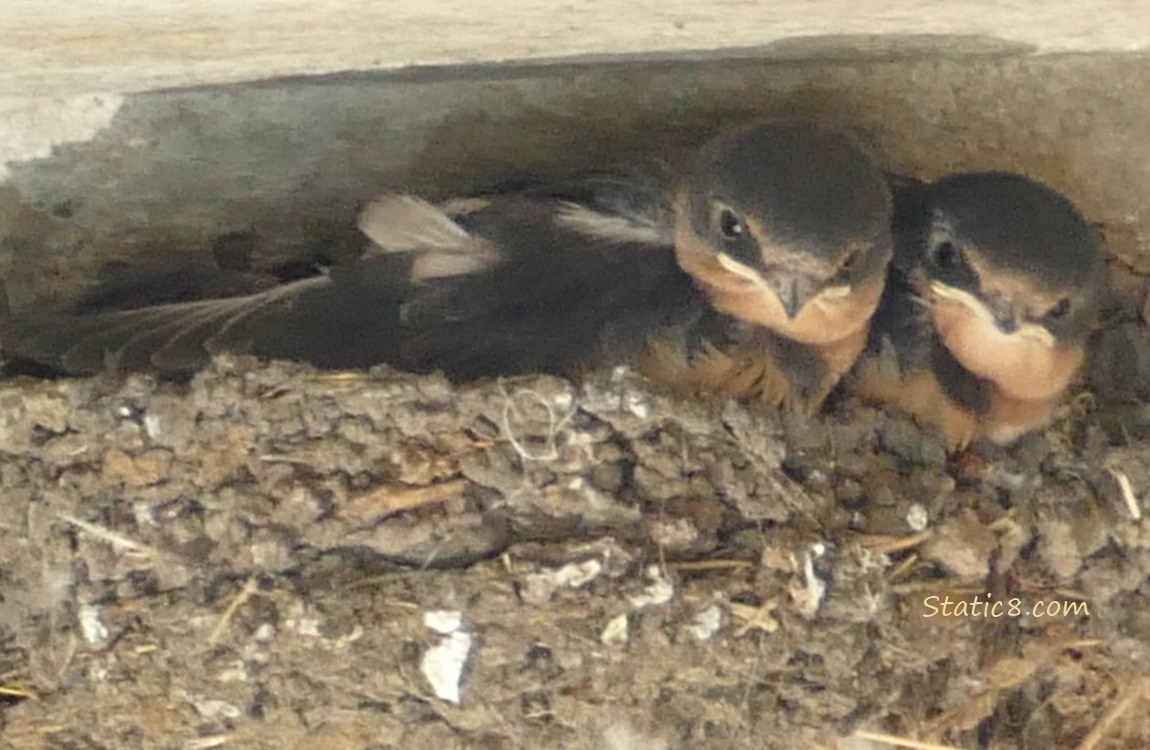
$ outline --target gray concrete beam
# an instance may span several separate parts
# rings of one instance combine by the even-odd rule
[[[1067,192],[1106,229],[1115,255],[1142,269],[1149,268],[1150,143],[1144,136],[1150,110],[1150,25],[1140,4],[1117,2],[792,3],[670,2],[636,4],[504,2],[480,14],[467,4],[383,3],[353,12],[362,3],[265,2],[198,4],[113,1],[86,3],[8,1],[0,15],[0,163],[0,265],[15,306],[71,292],[106,261],[158,254],[184,257],[204,254],[221,236],[238,234],[252,245],[258,262],[271,263],[323,249],[336,254],[355,241],[351,225],[357,206],[383,188],[404,187],[434,195],[467,189],[499,176],[605,166],[679,151],[724,121],[774,113],[813,117],[856,129],[894,170],[930,177],[962,167],[1022,170]],[[498,59],[595,53],[594,57],[558,62],[494,63]],[[411,60],[438,66],[403,68]]]

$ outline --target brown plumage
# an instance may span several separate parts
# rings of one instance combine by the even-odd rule
[[[909,182],[896,192],[896,252],[886,292],[875,319],[870,344],[854,379],[854,388],[864,398],[893,407],[939,429],[949,448],[958,450],[979,437],[1004,445],[1047,424],[1078,374],[1106,292],[1103,254],[1096,236],[1071,202],[1054,190],[1016,174],[989,172],[957,174],[930,185]]]
[[[200,300],[190,288],[171,295],[170,286],[192,286],[182,271],[135,272],[130,288],[112,280],[65,309],[21,315],[9,321],[1,345],[7,357],[27,359],[76,375],[108,368],[182,373],[202,366],[214,351],[303,360],[327,368],[357,368],[385,362],[416,371],[442,370],[456,379],[537,371],[564,373],[608,363],[642,362],[650,375],[674,387],[816,409],[861,351],[891,252],[889,191],[875,161],[847,136],[805,123],[771,122],[721,133],[698,150],[681,174],[603,175],[547,183],[434,206],[409,195],[384,195],[361,213],[360,227],[370,244],[362,258],[301,280]]]

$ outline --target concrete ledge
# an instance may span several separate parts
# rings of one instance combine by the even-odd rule
[[[609,166],[653,157],[670,158],[726,121],[776,114],[822,119],[857,131],[894,170],[930,177],[958,169],[997,168],[1020,170],[1066,191],[1106,230],[1114,255],[1135,269],[1150,270],[1149,146],[1143,134],[1150,112],[1150,12],[1122,2],[1067,2],[864,3],[631,3],[623,10],[607,3],[507,0],[483,12],[464,4],[328,2],[179,3],[111,0],[90,4],[8,1],[0,26],[0,267],[15,307],[73,292],[109,260],[203,255],[222,237],[249,243],[259,264],[314,254],[338,255],[358,243],[351,221],[359,205],[383,188],[403,188],[434,195],[469,189],[501,176]]]
[[[1120,1],[965,0],[961,2],[825,0],[790,2],[647,0],[619,4],[592,0],[571,0],[558,4],[541,0],[498,0],[488,3],[400,0],[367,4],[358,0],[247,0],[241,4],[227,0],[98,0],[81,4],[69,0],[7,0],[0,22],[0,96],[140,91],[161,87],[230,82],[282,76],[427,65],[552,58],[592,54],[660,53],[766,45],[781,40],[832,35],[985,35],[1032,46],[1043,51],[1126,51],[1146,48],[1150,29],[1150,6]]]

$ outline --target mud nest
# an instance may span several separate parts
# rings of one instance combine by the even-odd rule
[[[360,375],[322,373],[303,366],[223,358],[187,384],[162,383],[146,378],[7,382],[0,385],[0,728],[6,748],[605,748],[882,748],[898,736],[955,748],[1145,748],[1150,732],[1144,720],[1150,640],[1146,603],[1150,537],[1140,520],[1139,495],[1150,483],[1150,443],[1135,436],[1116,442],[1087,397],[1068,404],[1055,426],[1008,451],[984,448],[948,458],[938,441],[912,423],[848,401],[813,421],[774,414],[753,406],[675,400],[651,391],[626,369],[595,374],[579,383],[538,376],[462,387],[383,369]]]

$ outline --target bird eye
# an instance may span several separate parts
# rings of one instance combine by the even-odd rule
[[[732,240],[740,238],[744,233],[744,226],[742,221],[736,213],[728,207],[720,204],[715,206],[714,221],[716,229],[725,239]]]
[[[953,242],[946,240],[936,244],[934,252],[936,264],[942,269],[947,270],[951,270],[957,267],[960,262],[960,254],[958,249]]]
[[[1064,297],[1053,307],[1047,312],[1046,316],[1048,319],[1055,320],[1063,318],[1070,312],[1071,302],[1068,297]]]
[[[845,253],[839,264],[839,273],[843,275],[849,274],[861,255],[862,249],[859,245],[852,243]]]

